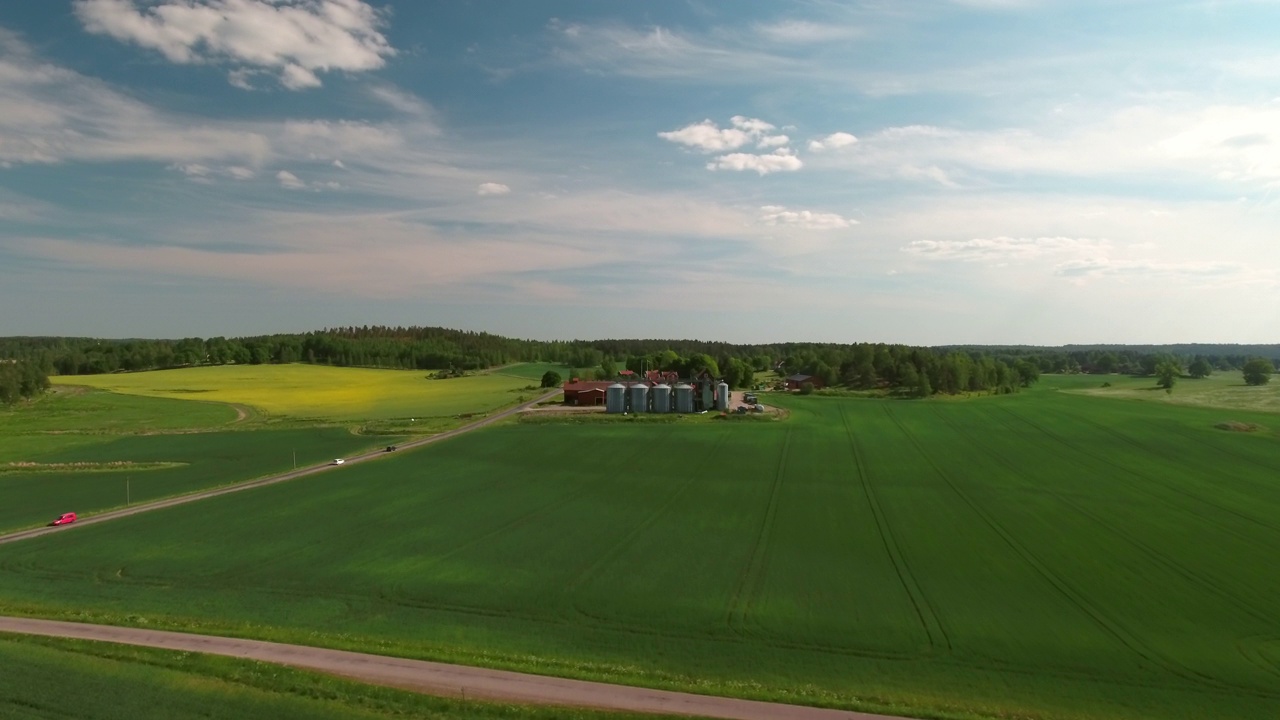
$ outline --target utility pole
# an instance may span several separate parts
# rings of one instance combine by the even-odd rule
[[[131,477],[127,475],[126,480],[126,504],[127,508],[131,503],[131,499],[130,486]]]

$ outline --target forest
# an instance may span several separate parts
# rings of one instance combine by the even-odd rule
[[[39,362],[9,358],[0,360],[0,405],[8,405],[24,399],[30,398],[48,389],[50,385],[48,376]]]
[[[1249,359],[1264,358],[1273,364],[1280,355],[1280,345],[1065,346],[1053,348],[1025,346],[974,346],[924,347],[879,343],[799,343],[737,344],[691,340],[631,339],[548,341],[509,338],[493,334],[432,327],[361,326],[332,328],[313,332],[236,338],[114,339],[51,337],[0,337],[0,358],[11,360],[4,369],[6,397],[25,397],[38,390],[45,374],[78,375],[209,365],[306,363],[339,366],[466,372],[518,362],[553,362],[575,368],[581,377],[612,377],[620,370],[674,370],[686,376],[706,370],[738,387],[750,386],[758,373],[775,371],[782,375],[805,374],[817,379],[814,385],[859,390],[887,390],[915,396],[969,392],[1012,392],[1036,382],[1041,373],[1080,373],[1154,376],[1159,372],[1196,375],[1241,368]]]

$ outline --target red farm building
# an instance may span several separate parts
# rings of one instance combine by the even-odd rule
[[[563,384],[563,401],[565,406],[605,406],[606,390],[615,381],[581,381],[576,379]]]
[[[820,377],[801,374],[795,374],[785,378],[785,382],[787,390],[798,390],[806,383],[811,383],[815,389],[821,389],[825,385]]]

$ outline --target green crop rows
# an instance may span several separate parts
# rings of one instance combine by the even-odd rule
[[[792,414],[786,422],[610,425],[507,425],[338,472],[0,547],[0,611],[244,635],[698,691],[937,717],[1131,718],[1280,717],[1280,445],[1274,432],[1230,433],[1213,428],[1222,419],[1276,426],[1275,416],[1096,398],[1048,390],[958,403],[819,398],[784,399]]]

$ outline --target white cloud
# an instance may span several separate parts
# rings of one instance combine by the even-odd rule
[[[820,152],[826,150],[835,150],[856,144],[858,140],[854,135],[844,132],[837,132],[820,139],[811,141],[808,147],[811,152]]]
[[[786,146],[790,141],[790,137],[784,134],[778,135],[767,135],[761,138],[757,144],[757,148],[764,148]]]
[[[902,251],[933,260],[999,262],[1033,259],[1048,255],[1073,254],[1105,252],[1111,247],[1107,241],[1088,238],[1056,237],[1039,237],[1033,238],[1000,236],[991,238],[977,238],[969,240],[919,240],[902,247]]]
[[[281,170],[275,175],[281,186],[287,189],[302,189],[306,187],[305,183],[301,181],[298,177],[289,171]]]
[[[336,70],[358,72],[380,69],[395,52],[380,30],[386,22],[386,14],[361,0],[165,0],[141,4],[136,0],[75,0],[74,11],[87,31],[156,50],[175,63],[228,63],[237,66],[227,77],[235,87],[250,87],[249,74],[257,68],[277,72],[284,87],[297,90],[321,85],[317,72]]]
[[[491,182],[486,182],[480,184],[477,188],[477,194],[481,196],[504,195],[510,193],[510,187],[504,184]]]
[[[346,165],[339,159],[335,159],[332,163],[334,167],[341,169],[346,169]]]
[[[231,166],[226,169],[227,173],[236,180],[245,180],[252,179],[256,174],[252,169],[239,166]]]
[[[398,112],[428,122],[434,118],[435,112],[431,105],[415,95],[411,93],[387,84],[381,84],[370,87],[367,91],[371,97]]]
[[[786,148],[781,148],[772,153],[764,154],[734,153],[720,156],[707,164],[707,170],[755,171],[761,176],[775,172],[791,172],[799,170],[803,166],[803,162]]]
[[[818,213],[807,210],[794,211],[782,206],[770,205],[761,207],[761,221],[768,226],[780,225],[793,226],[813,230],[825,230],[846,228],[859,223],[855,220],[846,218],[834,213]]]
[[[1116,260],[1105,257],[1096,257],[1063,262],[1054,267],[1054,274],[1065,277],[1143,277],[1189,279],[1219,279],[1239,275],[1248,270],[1242,265],[1234,262],[1204,261],[1170,263],[1147,260]]]
[[[785,20],[774,23],[756,25],[756,31],[762,36],[771,41],[780,43],[809,44],[846,40],[861,34],[858,28],[852,26],[833,23],[818,23],[800,20]]]
[[[661,132],[657,135],[664,139],[709,153],[740,148],[752,141],[752,137],[746,132],[738,128],[719,128],[712,120],[708,119],[701,122],[692,124],[674,131]]]

